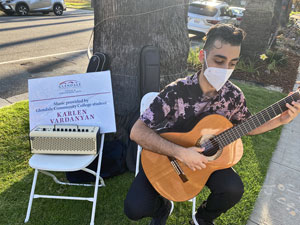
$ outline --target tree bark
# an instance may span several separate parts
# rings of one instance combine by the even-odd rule
[[[268,46],[272,32],[274,33],[275,28],[272,22],[275,15],[274,11],[275,9],[276,0],[248,0],[246,5],[246,9],[244,13],[243,19],[241,23],[241,27],[247,34],[242,46],[242,56],[250,58],[256,58],[259,54],[264,53]]]
[[[188,0],[108,0],[99,0],[94,2],[95,22],[93,52],[105,52],[110,56],[111,62],[110,71],[111,69],[113,91],[117,126],[117,139],[122,139],[125,143],[128,138],[129,129],[137,116],[133,120],[133,113],[137,114],[139,107],[141,97],[139,93],[140,76],[139,72],[140,52],[144,46],[149,45],[158,47],[160,55],[161,88],[178,78],[186,75],[187,69],[187,60],[189,49],[189,42],[187,28],[187,6]]]
[[[272,22],[272,32],[276,31],[276,30],[279,26],[280,25],[280,21],[282,6],[282,0],[277,0],[275,1],[274,10],[274,14]]]

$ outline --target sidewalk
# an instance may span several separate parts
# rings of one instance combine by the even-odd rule
[[[28,100],[28,93],[23,93],[25,94],[22,94],[10,97],[6,99],[4,99],[0,98],[0,108],[5,107],[3,106],[7,106],[14,103],[24,100]]]
[[[284,126],[278,144],[271,160],[271,161],[264,184],[260,192],[253,211],[248,221],[247,225],[300,225],[300,115],[294,121]],[[297,81],[300,81],[300,67],[299,65]],[[293,89],[296,90],[297,86],[296,84]]]

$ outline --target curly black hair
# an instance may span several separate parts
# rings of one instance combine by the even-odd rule
[[[246,33],[241,29],[229,24],[219,24],[212,26],[206,35],[206,40],[203,49],[209,52],[214,46],[215,41],[218,40],[222,42],[222,43],[229,44],[233,46],[238,46],[242,44],[242,42],[246,35]]]

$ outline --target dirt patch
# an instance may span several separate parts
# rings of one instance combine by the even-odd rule
[[[274,85],[282,88],[283,92],[288,93],[293,90],[294,85],[297,78],[300,59],[300,21],[296,18],[292,18],[288,23],[287,27],[283,27],[279,29],[272,49],[273,53],[275,51],[282,53],[286,58],[284,65],[276,66],[276,70],[268,70],[268,60],[260,60],[255,63],[256,72],[248,73],[237,70],[233,73],[233,78],[254,82],[264,85]]]
[[[268,86],[272,85],[280,88],[284,93],[288,93],[292,91],[297,78],[300,59],[300,22],[296,19],[291,19],[287,27],[280,28],[278,34],[274,40],[273,45],[271,50],[272,51],[266,50],[267,56],[269,51],[270,55],[266,58],[268,59],[262,60],[258,56],[256,60],[248,61],[242,58],[232,75],[231,78],[248,82],[251,82],[263,86]],[[194,62],[191,60],[188,64],[188,69],[191,71],[197,71],[201,70],[201,64],[198,62]],[[275,66],[271,67],[272,61],[275,61]]]
[[[299,60],[299,56],[293,53],[285,52],[285,54],[287,57],[287,63],[283,66],[278,67],[276,71],[271,70],[270,72],[267,68],[267,64],[263,61],[259,62],[256,66],[257,70],[253,73],[245,72],[236,70],[232,75],[232,78],[247,81],[253,82],[264,86],[273,85],[282,88],[283,92],[288,93],[292,91],[298,74]]]
[[[233,73],[231,77],[232,78],[237,80],[241,80],[257,84],[261,86],[268,86],[272,85],[280,88],[284,93],[288,93],[292,91],[298,74],[299,61],[299,56],[291,52],[285,52],[286,58],[286,64],[277,67],[276,71],[272,70],[268,70],[268,64],[264,61],[261,60],[255,63],[255,68],[256,68],[254,72],[247,72],[236,69]],[[191,73],[201,70],[201,64],[193,65],[188,62],[188,68]]]

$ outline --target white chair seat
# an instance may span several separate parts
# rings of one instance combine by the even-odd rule
[[[76,171],[86,167],[93,162],[93,160],[98,156],[96,155],[66,155],[44,154],[35,154],[29,159],[29,164],[32,168],[41,170],[54,171]]]
[[[33,199],[38,198],[65,199],[68,200],[85,200],[93,202],[91,218],[90,225],[94,225],[95,214],[97,198],[98,191],[98,187],[103,187],[106,185],[100,175],[104,141],[105,134],[101,134],[101,140],[98,154],[94,155],[73,155],[51,154],[35,154],[30,158],[29,163],[30,167],[35,169],[31,191],[27,210],[26,217],[24,222],[26,223],[29,221]],[[48,176],[52,177],[55,182],[59,184],[67,185],[86,186],[94,186],[94,196],[92,197],[61,196],[51,195],[47,195],[35,194],[35,190],[38,172],[41,172]],[[47,171],[66,172],[79,171],[77,170],[82,170],[91,174],[96,177],[95,184],[79,184],[59,181],[56,176]],[[99,159],[97,164],[97,168],[96,172],[85,167],[91,164],[99,154]],[[99,185],[99,181],[102,183]]]

